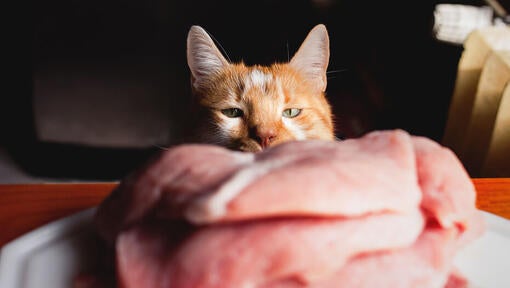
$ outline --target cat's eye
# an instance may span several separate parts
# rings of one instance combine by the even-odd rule
[[[301,113],[302,109],[294,108],[288,108],[290,109],[285,109],[282,114],[283,117],[289,118],[293,118],[297,116]]]
[[[221,110],[222,114],[230,118],[233,118],[242,117],[244,113],[243,112],[241,109],[237,108],[229,108]]]

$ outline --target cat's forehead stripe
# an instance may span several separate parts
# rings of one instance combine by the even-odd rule
[[[272,80],[272,74],[268,74],[261,71],[257,69],[253,69],[249,74],[246,80],[246,86],[251,87],[256,86],[262,88],[266,85],[266,83]]]

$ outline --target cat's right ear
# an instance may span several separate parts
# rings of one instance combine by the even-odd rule
[[[191,71],[192,81],[193,88],[198,90],[210,86],[211,76],[217,74],[230,63],[226,60],[218,49],[209,35],[202,27],[194,25],[189,30],[187,41],[187,59],[188,65]]]
[[[311,30],[302,44],[290,62],[291,66],[302,72],[306,80],[320,91],[324,92],[327,84],[327,77],[326,72],[329,60],[329,36],[326,27],[322,24],[318,24]]]

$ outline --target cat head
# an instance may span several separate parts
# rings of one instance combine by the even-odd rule
[[[296,53],[288,63],[278,63],[268,66],[248,66],[243,63],[232,63],[226,60],[205,30],[199,26],[192,26],[188,34],[187,45],[187,59],[191,74],[192,89],[201,111],[200,118],[201,125],[198,134],[201,141],[220,145],[233,149],[245,151],[257,151],[286,141],[310,139],[334,139],[334,132],[331,108],[325,96],[327,81],[326,74],[329,58],[329,39],[325,25],[319,24],[312,29]]]

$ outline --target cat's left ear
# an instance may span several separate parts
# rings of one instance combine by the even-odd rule
[[[322,92],[326,91],[327,81],[326,73],[329,60],[330,51],[329,50],[329,37],[325,25],[319,24],[311,30],[290,62],[290,66],[298,70],[304,74],[307,81]]]
[[[192,75],[192,84],[194,88],[200,90],[201,88],[210,86],[211,76],[212,76],[218,73],[229,64],[218,49],[209,35],[202,27],[194,25],[189,30],[187,41],[187,61]]]

